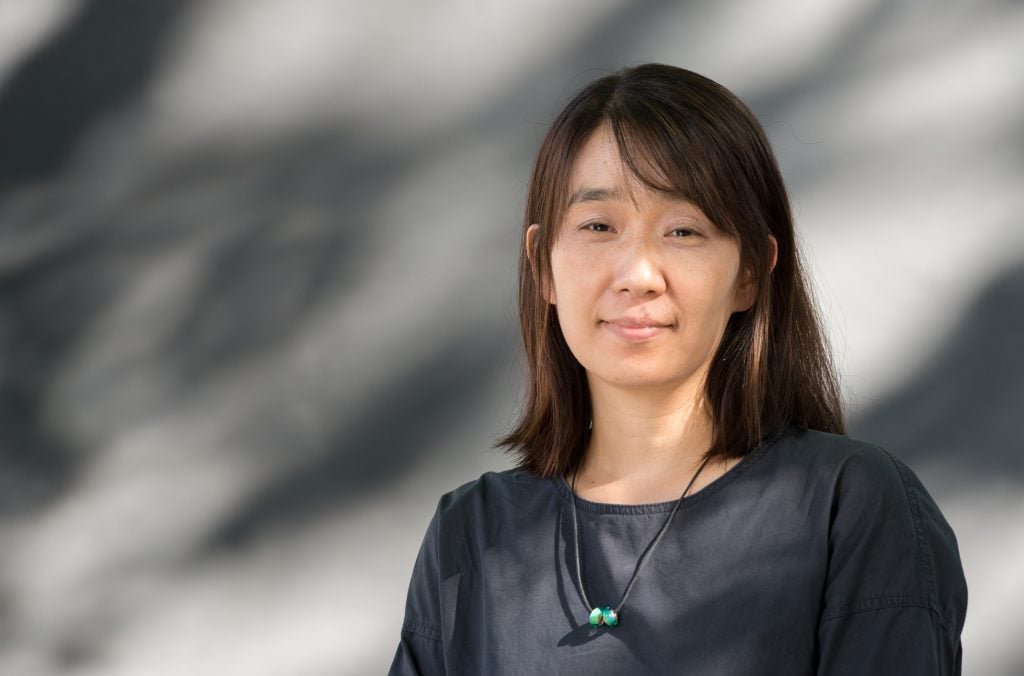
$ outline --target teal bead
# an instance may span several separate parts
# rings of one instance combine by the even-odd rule
[[[589,621],[590,625],[595,627],[599,626],[603,623],[604,619],[604,614],[601,608],[594,608],[591,612],[589,617]]]
[[[615,610],[609,607],[606,607],[601,610],[603,622],[606,626],[613,627],[618,625],[619,621],[617,613]]]

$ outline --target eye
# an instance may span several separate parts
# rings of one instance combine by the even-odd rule
[[[582,226],[581,225],[581,229],[594,231],[595,232],[611,232],[611,226],[605,223],[601,222],[590,222],[592,223],[587,223]]]
[[[670,235],[676,237],[689,237],[699,235],[697,231],[691,228],[685,227],[679,227],[674,229],[670,233]]]

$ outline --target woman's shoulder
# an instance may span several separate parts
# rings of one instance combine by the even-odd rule
[[[820,490],[826,495],[829,512],[829,548],[834,565],[830,583],[827,616],[838,616],[885,603],[921,605],[937,612],[948,627],[962,626],[966,589],[956,538],[951,526],[915,472],[883,446],[856,438],[812,430],[803,430],[789,435],[778,448],[781,467],[800,465],[813,475],[804,490]]]
[[[788,429],[773,445],[794,460],[815,460],[822,464],[841,464],[847,462],[852,458],[868,463],[884,465],[891,462],[895,457],[880,445],[845,434],[832,433],[813,429],[796,427]]]
[[[466,482],[440,497],[429,531],[443,560],[450,567],[477,555],[481,547],[486,548],[503,539],[514,538],[516,534],[546,516],[557,507],[558,491],[553,481],[534,476],[518,469],[487,472],[476,479]]]
[[[788,471],[798,471],[810,474],[814,479],[844,486],[842,498],[877,496],[880,492],[911,493],[925,491],[915,473],[892,453],[881,445],[847,435],[803,428],[789,430],[771,445],[775,463]]]
[[[934,577],[935,569],[947,565],[959,569],[959,554],[953,530],[932,496],[914,470],[881,445],[846,435],[799,429],[782,438],[776,448],[776,476],[793,475],[802,477],[801,492],[816,491],[827,498],[833,536],[837,541],[847,537],[860,544],[889,545],[895,551],[910,546],[926,577]]]
[[[809,429],[792,430],[777,441],[774,448],[776,472],[804,474],[805,489],[812,486],[826,489],[831,496],[833,511],[842,510],[867,516],[875,515],[891,524],[901,524],[918,532],[928,529],[940,531],[943,536],[952,534],[948,524],[917,474],[910,467],[881,445],[850,436]]]
[[[539,502],[547,501],[557,490],[552,480],[538,477],[518,468],[512,468],[507,470],[486,472],[476,479],[463,483],[456,488],[442,495],[438,502],[437,513],[443,517],[452,518],[460,516],[490,514],[529,510]]]
[[[847,435],[831,433],[810,429],[791,430],[776,441],[773,448],[776,466],[785,471],[799,471],[810,474],[834,487],[834,499],[843,503],[862,503],[864,508],[879,504],[887,497],[892,500],[900,498],[916,513],[922,502],[933,503],[932,499],[917,475],[910,467],[881,445]]]

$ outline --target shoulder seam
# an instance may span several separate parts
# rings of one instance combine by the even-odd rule
[[[938,621],[940,627],[947,635],[955,640],[958,638],[941,612],[927,598],[908,596],[890,596],[888,597],[873,597],[862,599],[851,604],[826,613],[820,624],[821,627],[834,620],[842,619],[864,613],[882,610],[893,610],[903,608],[919,608],[929,611]]]
[[[863,598],[846,605],[841,605],[834,609],[825,609],[823,623],[857,614],[878,610],[905,607],[920,607],[932,610],[932,607],[927,598],[911,596],[877,596]]]
[[[407,616],[402,627],[402,632],[417,635],[435,641],[441,641],[441,632],[430,624],[424,622],[413,616]]]
[[[910,484],[907,473],[911,471],[909,467],[886,449],[880,447],[896,468],[911,508],[917,543],[928,588],[928,608],[939,620],[941,627],[951,636],[957,639],[957,633],[947,617],[942,611],[942,606],[939,600],[938,587],[933,560],[932,549],[921,526],[920,508],[918,499]]]
[[[933,567],[931,550],[921,526],[920,510],[917,498],[911,488],[905,472],[906,466],[887,450],[883,448],[882,449],[896,468],[911,510],[917,544],[927,583],[930,603],[935,607],[939,608],[937,585]]]

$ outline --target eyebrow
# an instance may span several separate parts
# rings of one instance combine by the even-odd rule
[[[623,201],[623,194],[618,189],[598,188],[584,186],[577,190],[570,196],[567,207],[571,207],[575,204],[583,202],[594,201],[603,201],[614,200]]]

